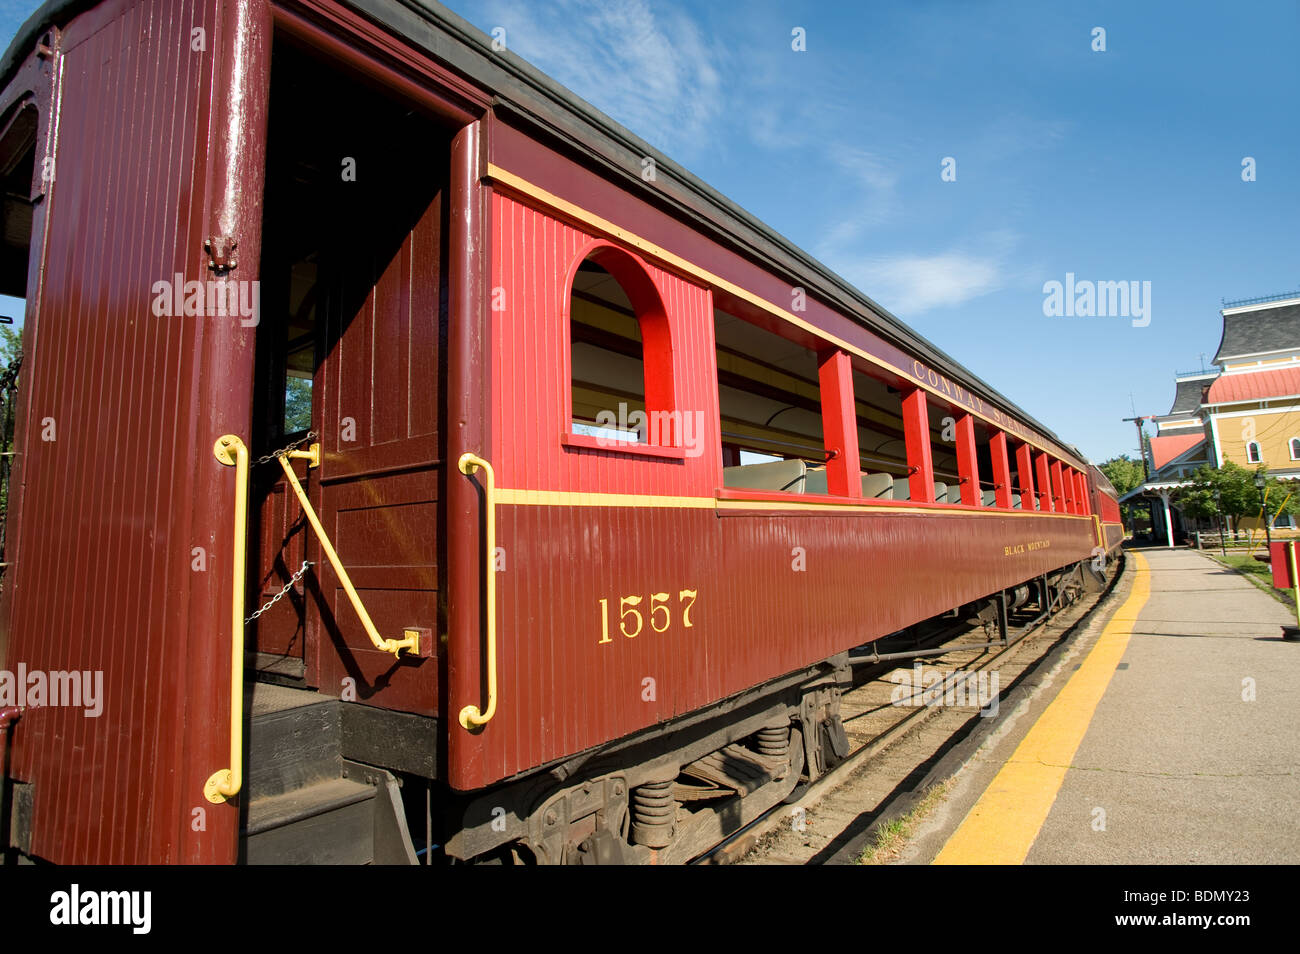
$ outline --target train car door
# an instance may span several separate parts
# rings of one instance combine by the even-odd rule
[[[259,332],[256,457],[300,440],[322,444],[319,469],[294,462],[325,529],[375,626],[383,637],[399,638],[408,627],[438,633],[442,390],[447,304],[445,233],[450,131],[422,113],[291,47],[280,46],[273,53],[263,265],[263,325]],[[305,559],[313,565],[256,622],[257,665],[263,677],[283,675],[349,701],[436,715],[438,680],[436,659],[393,655],[375,649],[276,461],[261,465],[250,512],[256,515],[259,548],[250,571],[250,610],[264,605],[287,586]]]

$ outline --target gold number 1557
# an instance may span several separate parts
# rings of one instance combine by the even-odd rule
[[[662,592],[650,594],[647,614],[643,615],[640,607],[645,600],[642,596],[636,595],[621,597],[619,605],[619,629],[626,638],[632,639],[640,635],[646,624],[648,615],[650,628],[658,634],[668,630],[672,623],[671,612],[669,604],[670,593]],[[690,613],[698,594],[698,590],[682,589],[678,593],[679,604],[682,608],[682,628],[693,628]],[[599,644],[611,643],[608,599],[600,598],[602,632]]]

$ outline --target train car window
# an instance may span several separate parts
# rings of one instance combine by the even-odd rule
[[[816,352],[779,334],[719,309],[714,310],[724,487],[791,493],[826,493],[825,454],[818,362]]]
[[[1253,464],[1261,462],[1261,449],[1258,442],[1251,441],[1246,443],[1246,453],[1248,462]]]
[[[637,259],[613,246],[600,246],[578,265],[570,290],[569,311],[572,381],[570,434],[605,442],[680,447],[681,435],[675,432],[671,335],[667,316],[654,284]]]
[[[910,475],[904,429],[901,391],[898,387],[856,369],[853,375],[864,497],[870,499],[906,499],[907,480]],[[888,482],[878,474],[889,477]]]
[[[934,395],[930,395],[927,404],[930,426],[933,471],[936,484],[935,503],[961,503],[961,476],[958,459],[957,423],[965,412],[959,409],[940,402]],[[943,487],[942,493],[938,488],[941,483]]]

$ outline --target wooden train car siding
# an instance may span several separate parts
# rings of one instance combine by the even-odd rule
[[[154,316],[152,283],[179,273],[187,279],[205,280],[203,238],[239,227],[240,257],[257,262],[259,217],[243,215],[260,201],[265,88],[259,86],[270,27],[244,2],[144,0],[101,5],[66,24],[57,55],[61,76],[57,174],[48,194],[48,245],[33,249],[33,270],[45,268],[38,306],[28,311],[28,354],[16,446],[23,459],[22,528],[5,586],[9,604],[6,666],[41,670],[88,669],[103,672],[103,714],[87,719],[80,708],[30,708],[14,736],[13,775],[32,786],[31,853],[54,862],[231,862],[235,856],[237,806],[205,806],[201,832],[192,823],[206,777],[229,762],[229,627],[232,472],[212,458],[215,435],[248,432],[253,332],[232,319]],[[193,27],[205,29],[210,53],[195,56],[185,41]],[[237,104],[213,91],[230,88],[237,69],[247,77]],[[195,572],[196,547],[207,570]]]
[[[479,734],[455,733],[450,739],[451,777],[457,788],[475,788],[700,708],[760,683],[1069,563],[1088,558],[1096,542],[1091,518],[981,513],[952,509],[938,515],[870,507],[799,510],[795,500],[783,504],[736,500],[714,509],[680,509],[670,506],[505,505],[498,514],[498,542],[509,556],[506,570],[498,574],[501,710]]]

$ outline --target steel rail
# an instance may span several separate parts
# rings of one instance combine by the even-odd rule
[[[770,829],[780,815],[814,795],[820,796],[838,786],[865,761],[932,711],[930,707],[920,705],[853,751],[847,757],[816,780],[806,784],[796,798],[768,810],[687,863],[693,865],[708,863],[709,859],[738,843],[749,833],[760,835]],[[1025,637],[1034,633],[1053,621],[1053,614],[1050,608],[1025,626],[1017,636],[1004,645],[997,641],[987,644],[998,648],[991,654],[980,654],[964,663],[954,663],[962,673],[977,673],[989,668],[1011,654]],[[1119,578],[1118,573],[1105,586],[1095,602],[1078,620],[1074,620],[1057,638],[1062,640],[1081,622],[1088,618],[1110,592]],[[948,647],[949,652],[975,648],[989,648],[980,644],[967,644]],[[870,657],[850,660],[854,664],[872,662]],[[881,677],[894,667],[881,665]],[[1059,603],[1059,598],[1051,600],[1050,607],[1056,607]],[[881,661],[890,658],[890,654],[880,654]],[[855,684],[855,690],[870,681]]]
[[[769,830],[775,819],[799,805],[811,796],[831,790],[841,783],[868,758],[881,750],[885,745],[912,728],[914,723],[932,713],[932,708],[923,705],[912,708],[898,721],[889,726],[853,751],[842,761],[815,780],[806,784],[795,799],[774,807],[688,863],[692,865],[704,864],[715,855],[740,841],[745,835],[758,829],[762,832]],[[1001,647],[999,651],[987,657],[981,656],[971,660],[959,670],[964,673],[977,673],[991,667],[1011,651],[1011,647]]]

